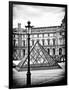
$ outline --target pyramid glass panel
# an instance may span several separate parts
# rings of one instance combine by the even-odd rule
[[[33,48],[30,52],[30,67],[34,67],[43,66],[49,67],[54,66],[58,66],[59,67],[58,63],[54,60],[52,56],[50,56],[46,50],[45,50],[43,46],[40,46],[42,45],[38,42],[36,42]],[[26,66],[27,66],[28,62],[27,64],[28,60],[28,55],[25,60],[21,61],[18,66],[21,65],[20,67],[22,67],[22,68]],[[21,63],[23,64],[20,64]]]

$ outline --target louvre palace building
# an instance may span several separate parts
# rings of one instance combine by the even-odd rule
[[[62,22],[60,26],[56,26],[44,27],[33,27],[31,28],[30,41],[30,47],[31,49],[33,45],[34,46],[37,41],[41,44],[48,53],[50,55],[54,58],[56,58],[57,61],[65,61],[65,16],[63,20],[62,21]],[[28,51],[27,50],[28,46],[27,41],[28,43],[27,38],[27,31],[26,33],[27,29],[25,29],[21,28],[21,23],[18,23],[18,27],[17,28],[13,28],[13,45],[14,49],[13,54],[13,59],[16,60],[22,60],[24,58]],[[62,56],[64,59],[61,59]]]

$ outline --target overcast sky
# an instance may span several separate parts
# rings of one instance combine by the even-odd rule
[[[37,6],[25,5],[14,5],[13,8],[13,27],[17,27],[18,23],[21,23],[21,27],[24,28],[25,26],[26,24],[27,26],[27,22],[28,20],[31,21],[31,25],[33,25],[35,27],[40,27],[55,26],[59,26],[60,25],[62,20],[64,17],[65,13],[65,9],[64,8],[56,7],[41,6]]]

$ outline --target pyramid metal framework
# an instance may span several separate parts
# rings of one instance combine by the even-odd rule
[[[31,48],[30,53],[30,66],[31,68],[44,67],[52,67],[56,66],[58,69],[60,67],[56,61],[57,60],[53,60],[55,59],[50,55],[48,53],[44,48],[45,47],[41,46],[41,44],[37,41],[33,47]],[[26,57],[16,66],[20,69],[25,68],[27,68],[28,64],[27,66],[28,59],[28,55],[24,56]]]

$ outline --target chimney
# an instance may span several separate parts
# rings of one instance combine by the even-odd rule
[[[18,23],[18,31],[21,31],[21,23]]]

